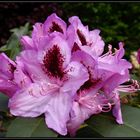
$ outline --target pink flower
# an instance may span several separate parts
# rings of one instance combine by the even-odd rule
[[[66,124],[69,119],[69,111],[70,113],[73,97],[77,90],[88,78],[88,74],[86,68],[80,63],[75,61],[71,61],[71,51],[65,39],[60,36],[56,35],[52,37],[48,43],[46,44],[45,48],[41,48],[37,50],[35,49],[28,50],[28,49],[21,52],[20,56],[17,57],[16,63],[22,70],[30,80],[27,86],[21,87],[21,89],[17,91],[9,101],[9,105],[10,111],[13,115],[17,116],[30,117],[36,117],[44,113],[47,126],[53,129],[62,135],[66,135],[67,131]],[[21,81],[20,77],[15,77],[16,81],[17,82]],[[27,82],[22,76],[22,83]]]
[[[88,26],[84,26],[81,22],[79,18],[76,16],[72,16],[74,17],[69,18],[69,22],[71,23],[69,27],[67,33],[68,31],[68,36],[70,33],[74,35],[72,36],[70,36],[69,39],[73,40],[73,47],[72,45],[73,51],[77,48],[79,48],[79,49],[84,51],[91,55],[92,57],[96,58],[96,57],[101,55],[102,54],[104,50],[104,46],[105,44],[100,35],[98,34],[100,34],[100,30],[99,29],[95,29],[91,31],[89,31]],[[73,39],[70,38],[75,38]]]
[[[131,63],[130,63],[126,60],[122,58],[124,55],[124,51],[125,53],[123,46],[124,45],[121,41],[119,44],[119,49],[115,49],[117,48],[113,49],[115,50],[114,54],[112,51],[112,46],[110,45],[108,46],[109,50],[106,54],[102,55],[98,58],[99,69],[110,70],[108,71],[116,72],[122,75],[125,74],[125,70],[129,68],[129,69],[132,68],[132,67]]]
[[[120,85],[129,80],[129,74],[128,69],[131,68],[131,64],[122,58],[124,54],[124,50],[122,46],[121,45],[123,44],[118,44],[120,45],[120,49],[115,52],[114,54],[110,53],[108,53],[98,58],[98,61],[86,53],[82,51],[77,50],[77,51],[73,53],[73,59],[83,63],[87,69],[89,73],[89,78],[80,88],[76,93],[75,99],[73,103],[72,109],[70,115],[71,116],[69,121],[67,125],[69,132],[71,136],[74,136],[77,130],[83,122],[91,116],[102,112],[107,112],[111,110],[113,114],[116,119],[117,123],[121,124],[123,123],[120,105],[119,92],[120,90],[121,92],[121,87]],[[124,87],[124,91],[127,91],[127,87]],[[134,92],[137,90],[133,91]]]
[[[16,63],[11,60],[3,53],[1,53],[0,56],[0,91],[5,93],[7,96],[12,97],[13,95],[18,89],[19,88],[17,84],[15,83],[14,78],[14,71],[16,68]]]
[[[45,47],[47,43],[50,38],[50,35],[57,32],[57,33],[65,38],[66,38],[66,23],[54,13],[49,16],[48,17],[44,23],[37,23],[33,26],[32,37],[31,39],[29,36],[22,36],[21,40],[21,44],[22,44],[24,49],[37,49],[41,50],[40,49]]]
[[[114,53],[110,44],[108,47],[108,53],[103,54],[105,44],[100,35],[100,30],[96,29],[89,32],[88,26],[84,26],[78,17],[76,16],[69,18],[70,25],[67,27],[66,23],[54,13],[48,17],[44,23],[37,23],[34,25],[31,37],[22,35],[21,42],[23,49],[14,62],[8,58],[4,53],[0,54],[0,91],[1,91],[10,97],[8,106],[12,115],[26,117],[37,117],[44,113],[45,117],[45,121],[47,126],[62,135],[65,135],[69,132],[71,136],[74,136],[77,130],[83,122],[91,116],[103,112],[113,111],[111,112],[116,119],[117,123],[121,124],[123,123],[120,104],[119,93],[121,91],[128,91],[135,92],[138,87],[138,83],[135,82],[131,85],[120,85],[129,80],[129,70],[132,66],[127,60],[123,59],[124,53],[123,43],[119,42],[119,49],[115,49]]]
[[[140,49],[138,49],[137,54],[137,58],[139,65],[140,63]]]

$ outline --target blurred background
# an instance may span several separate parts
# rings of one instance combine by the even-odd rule
[[[10,29],[21,26],[28,22],[32,25],[36,22],[44,22],[47,17],[48,16],[52,13],[54,12],[64,20],[67,22],[69,17],[75,15],[79,16],[84,25],[88,25],[90,30],[97,28],[101,30],[101,35],[107,46],[107,45],[112,43],[113,47],[117,47],[119,41],[124,41],[125,45],[126,53],[125,57],[128,59],[131,52],[137,50],[140,46],[140,3],[126,2],[43,2],[16,2],[18,3],[12,2],[5,2],[1,3],[0,4],[0,46],[4,45],[11,34],[9,31]]]

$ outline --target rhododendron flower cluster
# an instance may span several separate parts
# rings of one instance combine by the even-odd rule
[[[77,16],[73,16],[69,18],[69,26],[59,17],[54,13],[48,17],[44,23],[36,23],[33,27],[32,36],[22,36],[20,41],[23,48],[19,55],[17,56],[15,62],[10,59],[3,53],[0,54],[0,91],[9,96],[9,102],[8,104],[11,114],[15,116],[30,117],[37,117],[44,114],[47,127],[52,129],[62,135],[70,134],[73,137],[81,124],[91,116],[103,112],[112,111],[113,116],[115,117],[118,124],[123,124],[120,102],[120,96],[119,98],[120,91],[127,92],[134,92],[138,89],[138,84],[135,80],[129,85],[121,85],[130,79],[129,74],[129,70],[132,66],[128,61],[123,58],[125,52],[123,46],[125,45],[121,42],[118,44],[119,48],[115,49],[110,45],[108,45],[108,52],[103,55],[105,43],[100,35],[100,30],[96,29],[90,31],[87,25],[85,27]]]

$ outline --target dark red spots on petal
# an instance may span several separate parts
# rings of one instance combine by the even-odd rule
[[[77,52],[75,51],[80,50],[80,47],[76,44],[78,43],[74,43],[72,50],[72,52]]]
[[[79,91],[82,91],[90,88],[90,86],[91,88],[93,84],[90,78],[89,80],[84,83],[80,88]]]
[[[9,64],[9,70],[11,73],[15,73],[14,72],[16,69],[16,67],[10,63]]]
[[[46,73],[48,76],[56,78],[59,78],[60,80],[64,77],[65,73],[63,67],[64,58],[62,54],[61,55],[60,50],[58,46],[56,45],[55,45],[49,50],[48,51],[44,57],[43,61],[44,65],[43,64],[43,69]]]
[[[78,93],[79,93],[85,90],[88,90],[96,86],[97,84],[98,83],[102,80],[100,78],[96,79],[93,78],[93,75],[89,67],[87,67],[87,68],[89,75],[89,80],[88,80],[81,86],[77,92]],[[84,66],[85,66],[85,65],[84,64]]]
[[[56,24],[58,23],[52,22],[52,25],[49,29],[49,31],[50,33],[55,31],[63,33],[63,31],[61,27],[59,26],[61,25]]]
[[[100,80],[101,79],[90,79],[84,83],[80,88],[79,91],[87,90],[94,87]]]
[[[87,45],[86,39],[82,32],[78,29],[77,32],[79,39],[80,40],[82,45]]]

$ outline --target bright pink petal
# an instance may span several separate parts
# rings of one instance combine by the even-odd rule
[[[100,31],[101,30],[96,29],[92,31],[89,31],[88,26],[84,26],[80,20],[77,16],[72,16],[74,17],[69,18],[69,22],[71,23],[70,28],[68,31],[68,35],[70,36],[73,32],[74,39],[75,37],[75,42],[80,48],[82,50],[89,54],[94,58],[95,58],[103,53],[104,49],[104,45],[105,45],[104,41],[103,41],[101,36],[99,35]],[[69,37],[69,40],[73,40],[73,38],[71,37]],[[71,26],[73,26],[73,27],[75,31],[74,32]],[[71,32],[70,30],[71,28]]]
[[[103,40],[102,41],[102,37],[98,34],[100,34],[100,30],[96,29],[92,31],[90,31],[90,35],[91,41],[89,42],[92,42],[91,48],[92,48],[91,50],[92,52],[93,57],[94,55],[99,56],[103,53],[105,44]]]
[[[69,25],[67,29],[67,33],[66,31],[67,35],[66,33],[67,37],[67,41],[71,49],[73,48],[76,34],[73,26],[71,25]]]
[[[87,45],[87,43],[89,39],[89,33],[88,28],[83,25],[79,18],[80,17],[74,16],[70,18],[69,17],[69,22],[70,22],[74,29],[73,35],[75,36],[75,42],[76,42],[78,46],[82,48],[82,46]]]
[[[53,49],[55,47],[59,48],[59,50],[64,59],[63,66],[64,69],[68,64],[70,62],[71,56],[71,51],[70,47],[69,47],[67,42],[63,37],[58,35],[58,33],[53,33],[53,37],[48,44],[45,49],[47,50],[45,50],[46,52],[49,51],[51,49]]]
[[[57,89],[55,88],[51,88],[49,84],[45,83],[33,83],[29,85],[28,88],[23,89],[18,91],[17,92],[9,101],[9,106],[11,114],[16,115],[14,116],[31,117],[36,117],[40,115],[45,112],[46,112],[46,107],[51,98],[53,98],[52,96]]]
[[[117,60],[121,59],[124,55],[125,53],[124,47],[123,49],[124,43],[123,42],[119,42],[119,50],[117,50],[116,55],[115,55]]]
[[[76,134],[76,132],[79,128],[81,124],[82,125],[86,119],[88,119],[90,117],[89,112],[91,110],[84,108],[86,107],[82,107],[78,102],[73,102],[73,106],[70,114],[70,119],[67,124],[68,131],[73,138]]]
[[[49,16],[48,17],[46,21],[44,22],[44,26],[43,30],[44,28],[44,33],[47,34],[49,34],[53,32],[59,32],[63,34],[67,33],[66,32],[66,23],[59,17],[54,13]]]
[[[13,74],[16,68],[16,66],[15,62],[14,62],[7,57],[4,53],[1,53],[0,56],[0,91],[7,95],[7,96],[12,97],[15,91],[18,89],[18,85],[15,84],[17,83],[13,82],[14,74]]]
[[[89,75],[86,68],[81,64],[75,61],[74,61],[70,63],[67,68],[66,71],[68,71],[67,76],[68,74],[68,80],[63,82],[65,83],[64,84],[62,88],[60,89],[63,91],[71,91],[74,95],[75,93],[80,87],[81,85],[82,87],[83,83],[89,79]]]
[[[112,113],[113,111],[113,115],[116,119],[116,122],[119,124],[123,124],[122,115],[121,111],[121,107],[119,95],[116,91],[115,101],[116,103],[113,108]]]
[[[15,93],[18,89],[19,91],[19,88],[17,84],[15,82],[8,80],[1,79],[0,82],[0,90],[1,92],[9,97],[12,97]]]
[[[6,77],[4,78],[9,79],[13,78],[13,73],[16,68],[16,66],[15,62],[14,62],[10,59],[3,53],[1,53],[0,56],[0,77]]]
[[[125,59],[121,59],[124,53],[124,48],[122,47],[120,47],[120,49],[116,51],[114,55],[110,54],[103,56],[99,57],[98,61],[99,69],[102,69],[110,71],[121,74],[123,74],[121,75],[125,74],[125,70],[128,69],[130,69],[132,67],[131,63],[130,63],[126,60]]]
[[[22,36],[20,42],[24,49],[33,49],[33,43],[32,39],[28,36]]]
[[[18,66],[16,70],[14,72],[14,82],[21,88],[25,88],[32,82],[29,76],[22,71],[21,67]]]
[[[98,69],[98,65],[96,60],[94,59],[93,58],[93,57],[82,51],[77,51],[73,53],[72,58],[73,61],[77,61],[83,65],[87,70],[89,74],[89,82],[88,82],[90,86],[88,88],[85,84],[86,88],[86,90],[88,90],[87,88],[91,89],[89,88],[91,88],[98,92],[99,89],[103,86],[105,81],[111,76],[114,74],[111,72],[105,71],[107,70],[102,70]]]
[[[73,61],[77,61],[84,65],[86,68],[89,67],[89,69],[94,70],[97,66],[97,61],[91,57],[91,56],[86,53],[82,51],[78,51],[80,50],[77,51],[72,54],[72,59]]]
[[[121,84],[123,84],[123,83],[128,81],[130,77],[129,76],[129,72],[130,71],[126,70],[124,75],[116,74],[113,75],[106,80],[105,83],[103,87],[104,91],[108,92],[109,94],[111,92],[117,87]]]
[[[19,54],[21,55],[17,57],[16,60],[17,64],[21,67],[24,72],[25,70],[25,73],[27,73],[33,81],[39,80],[47,78],[47,76],[43,70],[42,68],[43,54],[39,54],[37,51],[33,50],[27,50],[23,51]]]
[[[47,105],[47,112],[45,114],[45,118],[47,126],[52,129],[58,132],[58,133],[62,135],[66,135],[67,133],[67,129],[66,125],[68,120],[69,120],[69,113],[71,108],[72,102],[71,93],[67,92],[55,92],[57,93],[53,93],[52,98]]]
[[[78,101],[74,101],[73,104],[70,114],[70,120],[69,120],[67,125],[68,129],[69,132],[71,136],[75,136],[77,130],[84,122],[86,120],[92,115],[97,114],[101,112],[100,108],[98,107],[102,101],[94,91],[92,92],[91,90],[91,92],[86,94],[83,96],[79,96],[77,100]]]
[[[34,50],[35,49],[42,50],[46,45],[48,41],[49,40],[48,35],[44,34],[43,31],[43,26],[45,26],[41,23],[36,23],[33,27],[32,37],[33,45]]]

